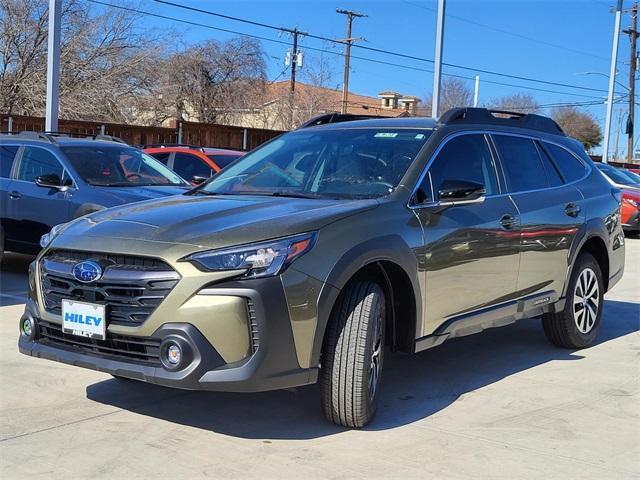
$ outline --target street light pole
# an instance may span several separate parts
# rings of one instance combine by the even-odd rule
[[[477,107],[479,98],[479,90],[480,76],[476,74],[475,79],[474,91],[473,104],[473,108]]]
[[[60,52],[61,22],[61,6],[62,0],[49,0],[48,35],[47,66],[46,103],[45,126],[45,131],[49,132],[58,131],[59,97]]]
[[[443,43],[445,8],[445,0],[438,0],[437,21],[436,32],[434,74],[432,101],[432,118],[436,119],[439,115],[440,92],[441,80]]]
[[[623,0],[618,0],[616,8],[614,28],[614,33],[611,57],[611,62],[609,78],[609,84],[606,108],[605,125],[603,144],[602,162],[607,164],[608,158],[609,138],[610,134],[613,103],[613,98],[615,83],[615,79],[617,56],[621,17]]]

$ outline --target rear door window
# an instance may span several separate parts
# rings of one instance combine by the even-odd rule
[[[565,149],[556,145],[544,142],[543,143],[544,148],[550,153],[551,157],[559,169],[567,183],[578,180],[585,175],[585,165],[571,153]]]
[[[548,155],[541,146],[537,144],[539,153],[546,172],[547,177],[550,187],[558,186],[563,184],[563,178],[557,168]]]
[[[20,146],[0,145],[0,177],[5,178],[9,178],[14,162],[16,156]]]
[[[174,158],[173,169],[180,176],[190,182],[195,177],[203,177],[207,178],[212,175],[212,171],[210,167],[204,163],[204,161],[194,155],[183,153],[176,153]]]
[[[507,179],[509,191],[514,193],[545,188],[549,187],[549,183],[545,169],[537,148],[533,140],[526,138],[503,135],[494,135],[493,138],[501,158],[503,166]]]

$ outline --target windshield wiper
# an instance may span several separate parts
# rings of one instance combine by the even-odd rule
[[[307,193],[294,191],[276,191],[272,192],[266,193],[268,195],[278,197],[306,198],[311,199],[319,199],[326,198],[325,196],[311,193]]]

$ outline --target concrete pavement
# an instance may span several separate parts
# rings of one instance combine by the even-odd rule
[[[312,386],[294,390],[252,394],[186,392],[115,379],[96,372],[23,356],[16,351],[17,319],[22,311],[21,296],[26,289],[24,272],[29,259],[11,257],[1,273],[0,316],[0,478],[66,479],[81,478],[370,478],[621,479],[640,477],[640,240],[628,240],[626,273],[621,283],[607,294],[602,328],[596,346],[580,351],[561,350],[548,345],[537,320],[526,320],[507,327],[456,340],[414,356],[388,355],[385,367],[380,408],[373,425],[361,431],[344,430],[326,423],[320,411],[318,387]]]

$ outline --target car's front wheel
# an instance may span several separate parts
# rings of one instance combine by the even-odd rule
[[[604,304],[604,285],[599,265],[593,256],[587,253],[581,253],[577,259],[573,270],[568,288],[564,310],[558,313],[545,314],[542,320],[544,331],[549,341],[554,345],[565,348],[585,348],[592,344],[595,340],[600,323]]]
[[[385,347],[385,293],[376,281],[363,280],[352,282],[343,290],[332,313],[323,350],[320,377],[323,411],[328,420],[339,425],[352,428],[362,427],[369,423],[375,415]]]

